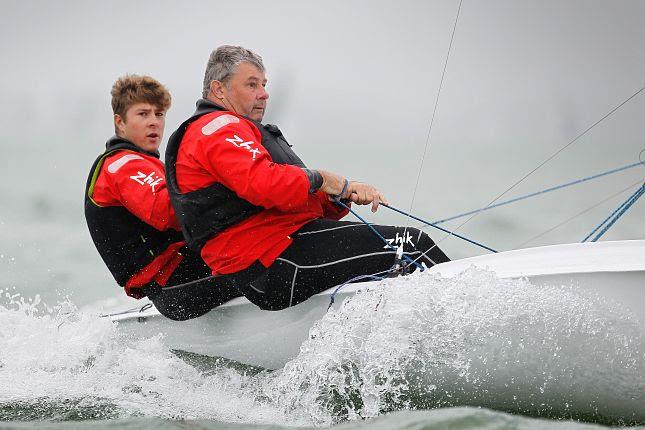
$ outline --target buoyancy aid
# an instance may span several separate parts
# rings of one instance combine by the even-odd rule
[[[173,230],[160,231],[138,218],[122,206],[101,206],[92,199],[94,186],[106,158],[117,151],[128,150],[159,158],[159,154],[145,151],[137,147],[127,140],[114,136],[106,142],[106,151],[94,161],[87,180],[84,200],[85,218],[93,241],[101,257],[119,285],[124,286],[130,278],[149,264],[158,254],[162,252],[171,244],[182,240],[181,232]]]
[[[189,246],[197,252],[200,252],[205,243],[221,231],[232,225],[240,222],[263,210],[263,207],[256,206],[238,196],[231,190],[220,183],[216,183],[204,188],[185,193],[180,192],[176,176],[176,162],[180,144],[190,124],[202,116],[215,111],[227,111],[223,107],[204,99],[200,99],[197,103],[197,110],[192,116],[182,123],[176,131],[170,136],[166,152],[166,177],[169,194],[178,220],[181,226],[184,237]],[[261,144],[268,152],[275,163],[293,165],[305,169],[305,165],[295,153],[277,126],[273,125],[265,125],[249,119],[260,131],[262,139]]]

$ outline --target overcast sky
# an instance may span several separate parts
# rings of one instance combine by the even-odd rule
[[[126,73],[150,74],[168,86],[174,101],[167,119],[166,138],[192,111],[201,91],[204,66],[210,51],[221,44],[241,44],[263,55],[268,70],[270,99],[266,121],[278,124],[306,163],[377,183],[404,206],[409,205],[425,142],[458,4],[457,0],[427,1],[186,1],[34,1],[0,0],[0,120],[1,170],[22,173],[29,168],[29,148],[75,154],[61,172],[60,159],[30,172],[57,185],[51,197],[76,202],[90,163],[113,131],[109,93],[113,80]],[[645,85],[645,0],[535,0],[464,0],[421,180],[420,208],[430,203],[437,218],[484,203]],[[645,146],[645,91],[539,172],[558,174],[553,177],[534,175],[528,190],[633,161]],[[43,185],[23,178],[23,191]],[[472,187],[482,188],[474,199]]]
[[[200,2],[150,1],[26,1],[2,0],[0,39],[2,114],[2,136],[23,135],[43,135],[75,132],[102,140],[111,130],[108,90],[117,76],[129,72],[150,74],[168,85],[176,99],[167,123],[170,129],[190,112],[199,94],[204,65],[210,51],[222,43],[242,44],[262,54],[268,68],[272,98],[268,118],[305,137],[314,125],[324,123],[329,131],[347,127],[359,134],[378,120],[385,137],[400,136],[404,143],[422,141],[429,122],[458,1],[204,1]],[[552,127],[575,130],[645,84],[645,1],[591,1],[486,1],[464,0],[437,120],[437,128],[454,140],[485,141],[515,137],[524,128]],[[642,101],[625,114],[644,113]],[[460,130],[465,123],[478,134]],[[549,138],[557,131],[545,130]]]

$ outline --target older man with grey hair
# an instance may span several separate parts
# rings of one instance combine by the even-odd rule
[[[261,124],[269,97],[264,65],[260,56],[241,46],[221,46],[211,53],[205,72],[202,98],[197,103],[197,110],[170,138],[166,153],[167,179],[172,202],[187,243],[200,254],[215,275],[237,287],[248,299],[263,309],[276,310],[292,306],[319,292],[361,275],[387,271],[395,263],[395,252],[389,248],[362,223],[339,221],[348,211],[332,201],[339,198],[347,204],[371,205],[374,212],[386,198],[370,184],[346,180],[343,176],[320,169],[308,169],[292,149],[277,126]],[[403,246],[404,253],[430,266],[448,259],[426,234],[414,228],[373,226],[383,237]]]

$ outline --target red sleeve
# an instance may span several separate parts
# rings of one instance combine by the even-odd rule
[[[320,199],[323,210],[323,216],[328,219],[339,220],[349,213],[349,210],[330,201],[327,194],[319,190],[315,195]],[[351,201],[348,205],[351,205]]]
[[[93,198],[98,204],[109,205],[119,204],[123,206],[138,218],[157,229],[163,231],[172,228],[176,230],[180,228],[170,201],[165,181],[165,170],[163,164],[155,158],[131,151],[121,151],[106,158],[102,167],[94,189]]]
[[[305,173],[301,168],[294,166],[274,163],[266,149],[260,144],[261,136],[258,129],[245,121],[229,124],[208,136],[204,136],[205,142],[201,147],[205,161],[204,168],[215,177],[217,181],[233,191],[240,197],[256,205],[266,208],[274,208],[287,212],[295,210],[308,202],[309,186],[309,181]]]

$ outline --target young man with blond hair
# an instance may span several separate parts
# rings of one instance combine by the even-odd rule
[[[166,189],[164,164],[159,160],[159,150],[165,127],[165,115],[171,104],[171,96],[164,86],[149,76],[127,75],[116,80],[111,90],[115,133],[106,143],[106,150],[95,160],[88,177],[85,195],[85,216],[91,236],[101,256],[117,282],[129,296],[139,299],[148,296],[162,314],[173,319],[182,320],[198,316],[238,294],[234,289],[215,282],[203,261],[186,247]]]

